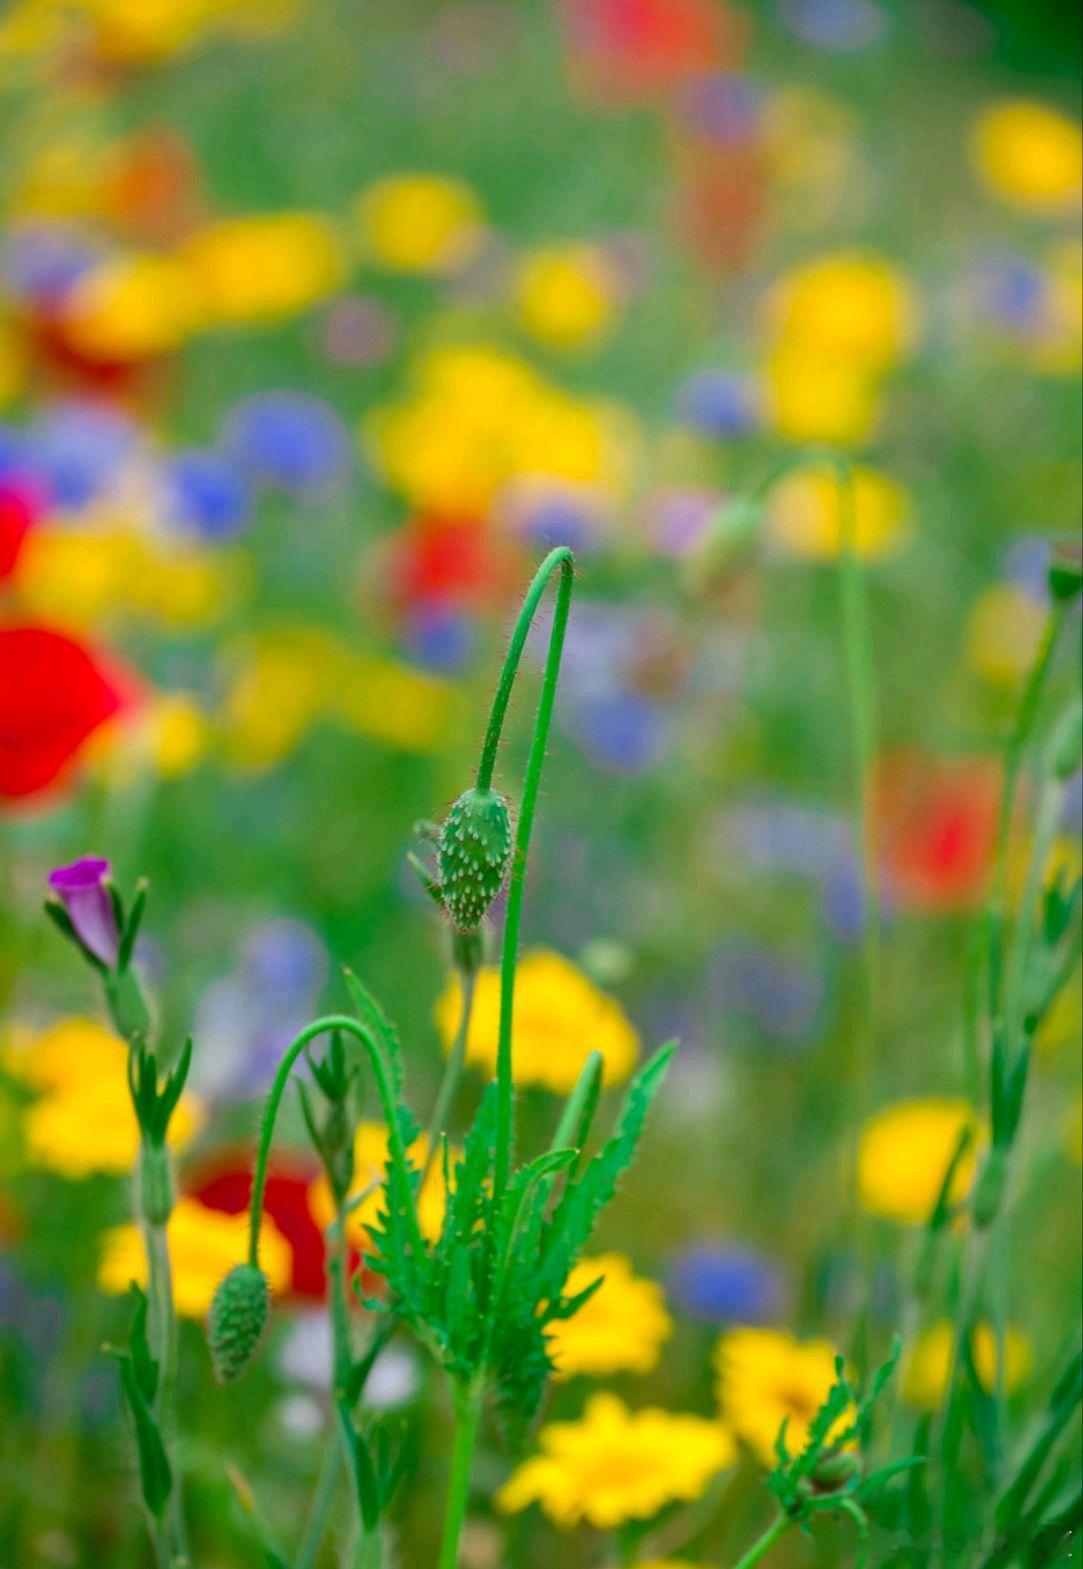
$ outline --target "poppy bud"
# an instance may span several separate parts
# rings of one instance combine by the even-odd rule
[[[470,788],[452,806],[441,831],[439,850],[439,861],[443,904],[454,927],[461,931],[475,931],[504,883],[511,856],[511,827],[506,799],[491,789]]]
[[[218,1284],[209,1313],[207,1335],[215,1378],[223,1384],[233,1381],[244,1371],[254,1352],[268,1320],[270,1303],[268,1283],[262,1271],[254,1264],[246,1263],[235,1266]]]
[[[822,1494],[839,1491],[861,1474],[862,1462],[855,1453],[842,1451],[824,1456],[817,1464],[812,1477],[814,1489]]]

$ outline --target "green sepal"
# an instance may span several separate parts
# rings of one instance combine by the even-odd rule
[[[120,936],[116,966],[118,970],[125,970],[129,968],[145,910],[149,886],[145,878],[140,878],[136,885],[131,909],[125,921],[122,907],[119,908],[119,898],[110,884],[109,889],[117,919],[117,925]]]
[[[84,945],[77,932],[64,905],[58,900],[48,896],[43,902],[43,911],[65,939],[71,941],[78,949],[86,961],[102,976],[108,973],[108,967],[102,959]]]

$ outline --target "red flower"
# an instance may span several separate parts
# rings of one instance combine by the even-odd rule
[[[32,491],[25,486],[8,478],[0,481],[0,582],[12,575],[26,536],[38,516],[39,508]]]
[[[0,800],[30,797],[47,789],[65,773],[93,733],[125,705],[128,694],[92,652],[65,634],[37,625],[0,626]]]
[[[883,761],[878,782],[877,801],[879,835],[889,892],[902,908],[913,911],[956,912],[973,908],[984,895],[991,866],[999,805],[1000,767],[988,758],[943,759],[908,752],[894,754]]]
[[[388,540],[390,597],[401,609],[438,608],[476,609],[501,602],[514,578],[516,564],[508,546],[476,520],[422,517],[413,520]]]
[[[292,1250],[292,1265],[289,1296],[295,1299],[323,1300],[325,1286],[324,1268],[325,1248],[323,1235],[313,1216],[309,1203],[308,1192],[319,1171],[317,1165],[302,1158],[277,1157],[270,1165],[265,1191],[264,1209]],[[248,1209],[252,1178],[252,1156],[232,1151],[200,1168],[185,1187],[204,1206],[229,1214],[238,1214]]]
[[[731,63],[740,45],[740,29],[728,9],[717,0],[564,0],[563,12],[572,72],[582,79],[587,90],[609,101],[626,102],[655,96],[689,79]]]

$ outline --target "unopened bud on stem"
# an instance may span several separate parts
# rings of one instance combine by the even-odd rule
[[[444,906],[454,927],[461,932],[475,932],[502,887],[510,864],[512,845],[510,818],[506,799],[494,790],[473,787],[462,794],[451,809],[441,831],[439,850],[440,889]]]

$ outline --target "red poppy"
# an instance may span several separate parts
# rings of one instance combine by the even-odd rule
[[[692,77],[732,63],[741,30],[726,7],[717,0],[564,0],[563,9],[572,74],[582,79],[587,90],[610,101],[620,102],[655,96]]]
[[[0,625],[0,800],[32,797],[49,788],[64,775],[94,732],[121,709],[131,697],[115,670],[108,669],[100,657],[66,634],[38,625]]]
[[[877,819],[884,869],[889,891],[902,908],[917,911],[954,912],[972,909],[985,894],[994,848],[1001,782],[1000,767],[989,758],[944,759],[910,752],[889,755],[880,767],[877,791]]]
[[[391,597],[401,609],[434,608],[476,609],[503,602],[517,568],[507,544],[475,519],[420,518],[412,521],[388,540]]]
[[[293,1299],[323,1300],[325,1287],[324,1265],[325,1247],[323,1235],[312,1214],[308,1194],[319,1171],[315,1164],[301,1157],[282,1157],[273,1159],[265,1188],[265,1211],[292,1249],[292,1266],[289,1295]],[[231,1215],[246,1211],[251,1195],[252,1155],[233,1151],[219,1156],[190,1175],[187,1190],[205,1206]]]
[[[27,534],[39,515],[39,504],[31,489],[22,483],[7,478],[0,482],[0,582],[12,575]]]

